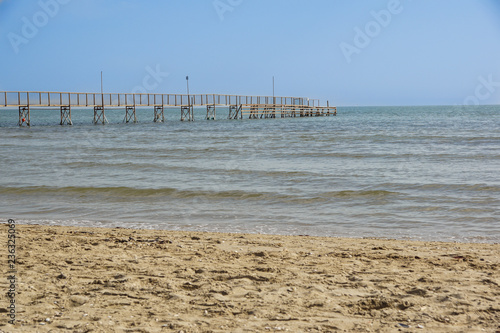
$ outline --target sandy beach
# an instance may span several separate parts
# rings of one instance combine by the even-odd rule
[[[403,241],[372,239],[350,239],[286,236],[186,232],[17,225],[16,254],[16,325],[9,324],[7,291],[9,287],[6,244],[2,263],[0,332],[334,332],[500,332],[500,245]],[[0,228],[2,243],[7,243],[8,224],[2,224]]]

